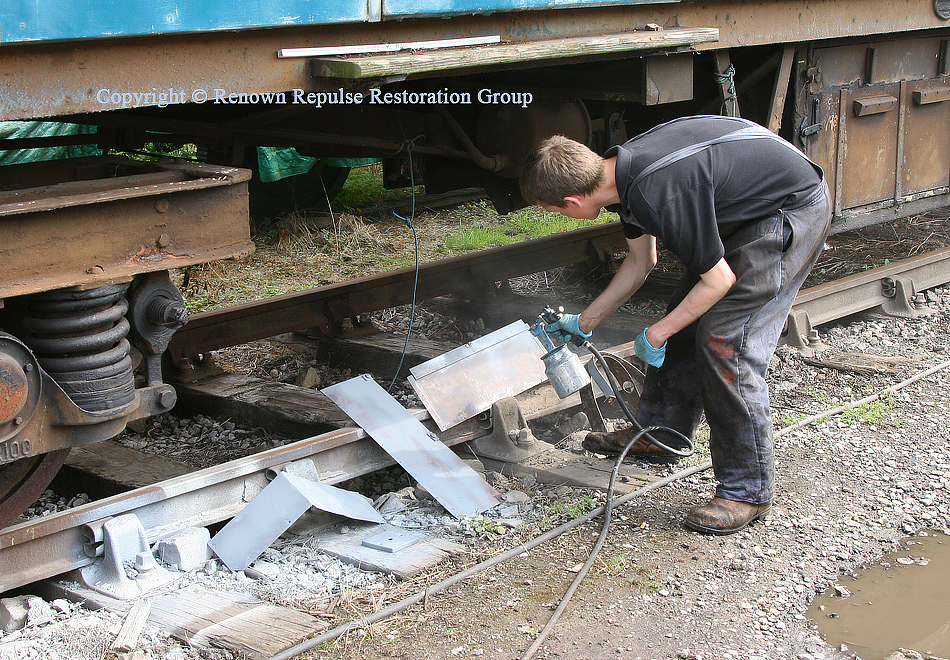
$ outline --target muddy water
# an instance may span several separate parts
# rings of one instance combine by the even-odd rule
[[[838,649],[843,643],[863,660],[882,660],[899,648],[915,650],[922,654],[950,658],[950,536],[937,532],[923,532],[917,536],[902,543],[900,549],[884,557],[878,564],[857,570],[853,577],[844,576],[839,579],[837,586],[814,600],[808,613],[828,643]]]

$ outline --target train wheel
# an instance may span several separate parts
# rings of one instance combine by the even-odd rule
[[[35,502],[51,482],[64,463],[69,453],[69,449],[62,449],[32,457],[21,459],[0,467],[0,528],[8,526],[24,511]]]

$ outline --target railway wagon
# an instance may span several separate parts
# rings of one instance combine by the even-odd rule
[[[176,391],[163,379],[163,353],[188,315],[168,269],[247,254],[249,210],[264,213],[321,203],[341,185],[353,158],[382,159],[387,186],[424,183],[428,193],[482,187],[500,213],[522,206],[516,183],[523,157],[542,137],[561,132],[602,150],[665,120],[692,114],[742,115],[766,126],[794,143],[825,169],[834,195],[835,227],[840,230],[948,205],[950,172],[950,0],[298,0],[239,2],[219,0],[107,3],[84,0],[7,0],[0,9],[0,127],[0,337],[0,525],[13,519],[46,487],[72,447],[113,437],[131,420],[171,409]],[[142,161],[121,156],[153,143],[196,145],[193,160]],[[290,165],[275,172],[262,167],[261,155],[279,153]]]

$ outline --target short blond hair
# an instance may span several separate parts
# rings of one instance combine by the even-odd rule
[[[544,204],[561,208],[565,206],[564,197],[578,195],[588,195],[601,186],[604,180],[603,159],[586,145],[560,135],[554,135],[544,140],[527,158],[520,179],[520,189],[525,201],[534,204]]]

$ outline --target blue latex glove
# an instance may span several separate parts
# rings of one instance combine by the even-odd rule
[[[650,365],[656,367],[660,367],[664,361],[667,342],[664,342],[662,346],[658,348],[652,346],[646,337],[646,328],[637,338],[634,346],[636,355]]]
[[[573,314],[563,314],[556,323],[545,326],[545,331],[555,336],[563,343],[569,342],[573,336],[578,336],[586,339],[593,335],[591,332],[582,332],[579,327],[579,315]]]

